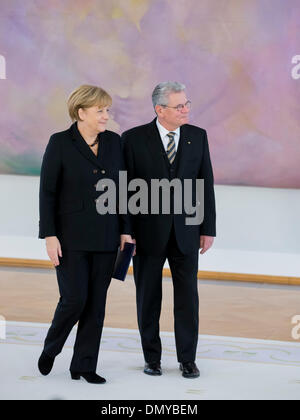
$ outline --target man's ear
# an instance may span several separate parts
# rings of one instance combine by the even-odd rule
[[[162,115],[162,113],[163,107],[161,105],[157,105],[156,104],[155,109],[156,114],[158,117]]]

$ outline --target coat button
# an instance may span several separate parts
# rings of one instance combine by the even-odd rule
[[[98,169],[94,169],[93,172],[95,175],[98,171]]]
[[[101,173],[104,174],[105,174],[105,170],[101,170]]]

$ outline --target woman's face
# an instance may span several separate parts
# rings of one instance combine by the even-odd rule
[[[78,112],[79,116],[81,120],[81,124],[83,123],[89,131],[97,133],[105,131],[107,122],[109,119],[109,107],[105,107],[101,108],[98,106],[94,106],[87,108],[80,108]]]

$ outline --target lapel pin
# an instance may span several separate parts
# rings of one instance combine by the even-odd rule
[[[191,144],[191,142],[189,141],[186,143]]]

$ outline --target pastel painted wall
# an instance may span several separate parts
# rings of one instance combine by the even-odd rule
[[[186,84],[188,97],[192,102],[191,123],[204,127],[208,133],[216,183],[221,184],[292,188],[300,188],[300,55],[300,2],[296,0],[111,0],[28,0],[1,0],[0,21],[0,174],[39,175],[42,154],[50,135],[71,125],[66,108],[66,99],[73,89],[84,83],[96,84],[105,88],[113,97],[111,129],[121,132],[135,125],[146,123],[154,117],[151,101],[151,92],[159,81],[176,80]]]

